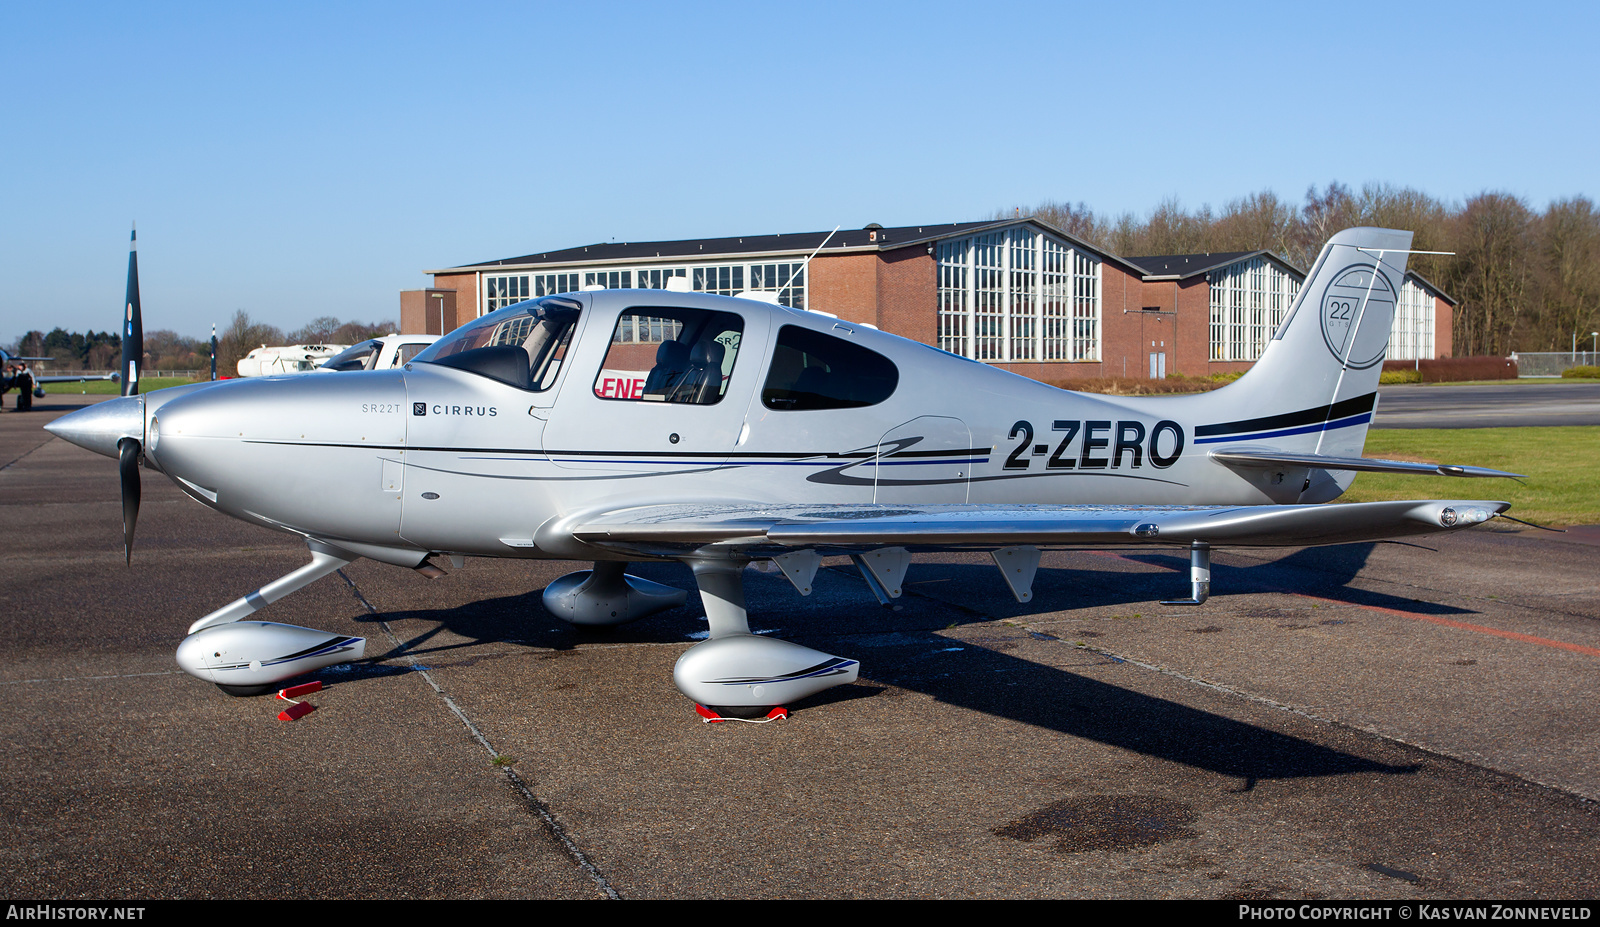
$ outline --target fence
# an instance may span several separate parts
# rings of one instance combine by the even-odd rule
[[[1597,353],[1593,351],[1569,351],[1567,352],[1534,352],[1513,354],[1511,358],[1517,362],[1520,377],[1559,377],[1564,370],[1578,366],[1592,366],[1597,364]]]
[[[209,379],[210,372],[208,368],[204,370],[157,370],[148,368],[141,371],[141,379],[162,378],[178,378],[189,379],[204,378]],[[115,370],[65,370],[42,365],[35,363],[32,368],[35,376],[58,375],[79,375],[103,378],[120,372]],[[219,376],[225,375],[219,369]]]

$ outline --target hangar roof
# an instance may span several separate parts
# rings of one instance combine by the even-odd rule
[[[830,251],[836,248],[867,248],[881,250],[903,247],[997,224],[992,221],[886,228],[840,229],[829,238],[829,231],[665,241],[599,243],[549,252],[536,253],[466,265],[456,269],[592,262],[608,262],[662,259],[676,260],[718,256],[792,252],[811,253],[826,240]]]
[[[809,255],[826,241],[822,255],[844,252],[882,252],[1024,223],[1036,225],[1093,253],[1125,265],[1129,262],[1042,221],[1031,217],[992,220],[884,228],[875,224],[859,229],[700,239],[665,241],[601,243],[463,265],[425,273],[443,274],[516,267],[523,268],[550,265],[604,264],[694,260],[763,255]]]
[[[1146,270],[1146,280],[1183,280],[1259,256],[1264,257],[1278,264],[1297,278],[1303,280],[1305,274],[1267,250],[1128,257],[1127,260]]]

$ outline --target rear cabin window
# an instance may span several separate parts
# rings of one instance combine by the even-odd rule
[[[771,364],[762,393],[763,404],[770,409],[789,411],[854,408],[873,405],[887,399],[894,391],[898,382],[898,370],[890,360],[872,351],[837,337],[797,326],[787,325],[780,329]]]
[[[705,405],[718,403],[724,394],[741,344],[743,320],[738,314],[688,308],[642,307],[627,310],[621,314],[593,388],[595,395],[603,399],[647,401]]]

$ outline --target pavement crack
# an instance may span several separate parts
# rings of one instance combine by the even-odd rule
[[[29,456],[41,448],[59,439],[52,437],[31,448],[0,466],[0,473]]]
[[[591,879],[606,898],[617,901],[621,897],[608,880],[581,850],[554,816],[547,804],[534,794],[532,790],[510,766],[500,766],[510,784],[544,826],[548,835],[561,846],[571,861]],[[441,687],[428,668],[417,662],[414,656],[407,652],[407,647],[344,570],[340,569],[337,573],[358,601],[376,620],[379,626],[390,639],[397,656],[405,660],[414,672],[420,674],[453,714],[467,729],[472,737],[488,754],[492,762],[502,756],[460,707]]]

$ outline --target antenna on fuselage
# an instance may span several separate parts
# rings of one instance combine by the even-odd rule
[[[782,295],[790,286],[797,275],[808,268],[810,262],[822,249],[843,224],[837,226],[824,239],[818,246],[790,275],[783,286],[777,291],[777,295],[780,300]]]

